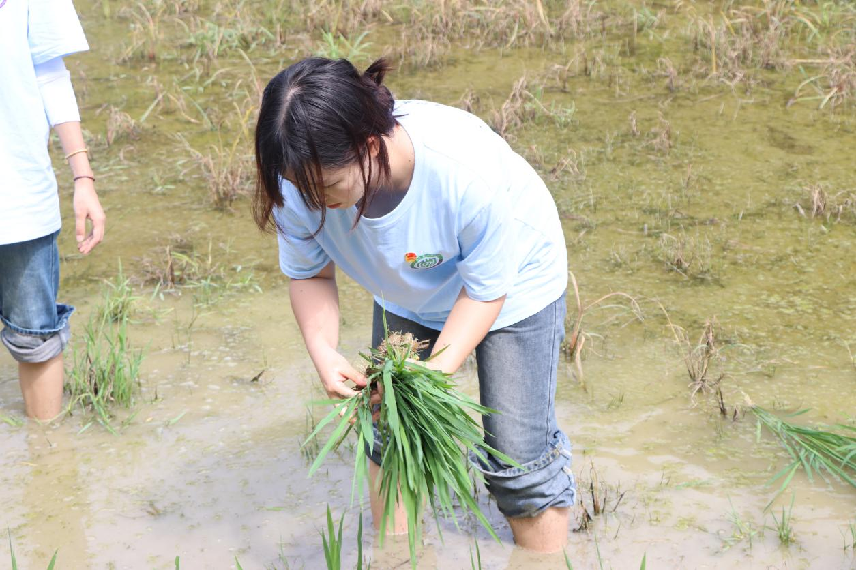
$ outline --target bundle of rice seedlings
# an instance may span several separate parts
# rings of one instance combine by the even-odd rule
[[[856,427],[840,424],[836,426],[842,433],[827,431],[800,426],[787,422],[765,409],[750,403],[750,408],[757,420],[757,427],[759,436],[762,425],[769,429],[779,440],[792,458],[792,462],[774,476],[770,482],[785,478],[776,496],[784,490],[800,467],[804,469],[811,481],[815,472],[825,478],[829,475],[838,480],[843,481],[856,488]],[[804,414],[809,410],[802,410],[788,416],[792,417]]]
[[[369,387],[377,386],[382,394],[378,426],[381,437],[382,473],[379,483],[379,492],[384,504],[380,525],[381,541],[393,519],[399,494],[407,516],[411,563],[415,566],[415,549],[422,532],[422,514],[426,504],[430,504],[439,531],[440,513],[458,523],[453,506],[453,496],[457,496],[460,507],[474,515],[495,540],[499,539],[473,497],[473,484],[467,468],[466,450],[485,461],[487,452],[513,466],[519,466],[515,461],[484,443],[482,427],[471,417],[470,412],[485,414],[497,413],[457,391],[450,375],[427,367],[418,360],[418,351],[426,345],[416,341],[411,334],[389,334],[382,345],[363,357],[369,362],[366,372]],[[357,433],[357,442],[352,497],[361,489],[368,470],[368,461],[364,449],[372,450],[375,444],[372,421],[371,389],[366,389],[346,400],[327,400],[337,406],[315,427],[304,446],[335,418],[341,418],[311,467],[310,476],[315,472],[329,452],[340,444],[352,429]],[[476,470],[474,475],[481,481],[483,476]]]

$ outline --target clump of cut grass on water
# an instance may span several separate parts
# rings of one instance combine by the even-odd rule
[[[482,429],[468,412],[483,414],[497,413],[456,390],[451,375],[429,368],[417,360],[418,351],[426,346],[407,334],[388,333],[382,345],[363,357],[369,362],[366,372],[368,383],[383,393],[377,425],[381,437],[382,471],[378,491],[384,503],[380,524],[381,542],[390,524],[395,524],[394,513],[399,494],[406,514],[411,562],[415,566],[417,541],[421,541],[422,515],[426,502],[430,505],[439,529],[439,518],[441,514],[457,523],[452,497],[456,496],[462,508],[474,515],[495,540],[499,539],[473,497],[473,483],[469,475],[464,449],[486,462],[488,453],[509,465],[519,466],[514,460],[484,443]],[[365,389],[346,400],[329,400],[321,403],[336,404],[335,408],[315,427],[304,446],[334,419],[342,417],[310,468],[310,476],[317,470],[329,452],[340,444],[353,428],[357,434],[355,469],[352,491],[353,498],[366,480],[368,461],[364,449],[372,450],[375,444],[372,421],[371,390]],[[474,475],[480,482],[484,478],[477,470]]]
[[[761,425],[766,427],[780,442],[793,460],[771,479],[770,483],[783,478],[783,482],[774,499],[786,488],[797,471],[802,467],[811,481],[816,472],[826,479],[829,474],[835,479],[856,488],[856,427],[840,424],[835,426],[841,432],[835,432],[801,426],[787,422],[765,409],[753,404],[747,397],[747,405],[757,419],[757,437],[760,438]],[[809,410],[801,410],[786,417],[794,417],[807,413]]]
[[[82,343],[73,347],[73,361],[64,389],[71,396],[66,410],[70,415],[76,407],[93,412],[98,422],[111,432],[115,432],[110,423],[112,415],[109,409],[115,405],[130,408],[139,385],[139,371],[143,356],[142,351],[133,348],[128,335],[129,316],[127,303],[121,300],[124,291],[116,295],[117,289],[105,287],[105,305],[97,309],[84,328]],[[123,283],[121,273],[116,282]]]

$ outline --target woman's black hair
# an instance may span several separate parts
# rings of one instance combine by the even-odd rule
[[[321,211],[321,221],[316,233],[324,226],[326,207],[322,168],[338,168],[357,162],[360,166],[366,194],[360,204],[357,220],[361,217],[376,191],[371,189],[373,161],[368,159],[370,138],[375,137],[378,145],[377,161],[382,181],[390,178],[389,157],[383,135],[391,135],[396,123],[393,113],[394,97],[382,83],[390,67],[384,58],[377,60],[361,75],[349,61],[312,57],[295,63],[279,73],[267,85],[263,94],[255,135],[255,149],[257,179],[253,202],[254,220],[261,230],[270,231],[279,229],[272,210],[284,205],[279,179],[289,174],[308,208]]]

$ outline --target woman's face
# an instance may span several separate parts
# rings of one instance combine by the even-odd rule
[[[330,209],[342,209],[351,207],[358,203],[365,195],[365,187],[361,169],[356,162],[342,167],[321,169],[324,182],[324,191],[326,207]]]

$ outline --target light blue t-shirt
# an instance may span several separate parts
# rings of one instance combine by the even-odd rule
[[[0,183],[0,244],[22,242],[45,236],[59,229],[61,224],[56,180],[47,147],[50,127],[33,66],[73,53],[87,50],[88,46],[71,0],[0,0],[0,170],[4,179]]]
[[[354,228],[357,207],[327,210],[324,228],[313,237],[320,223],[321,213],[307,208],[294,185],[283,179],[281,185],[285,205],[273,212],[284,232],[279,235],[280,267],[285,274],[293,279],[311,278],[331,261],[375,296],[375,300],[388,311],[435,329],[441,329],[463,286],[473,300],[488,301],[507,295],[503,308],[491,330],[507,327],[536,313],[563,295],[567,282],[567,261],[564,237],[554,200],[536,172],[479,118],[460,109],[423,101],[397,101],[394,115],[410,137],[415,151],[415,167],[410,187],[396,208],[380,218],[362,218]]]

